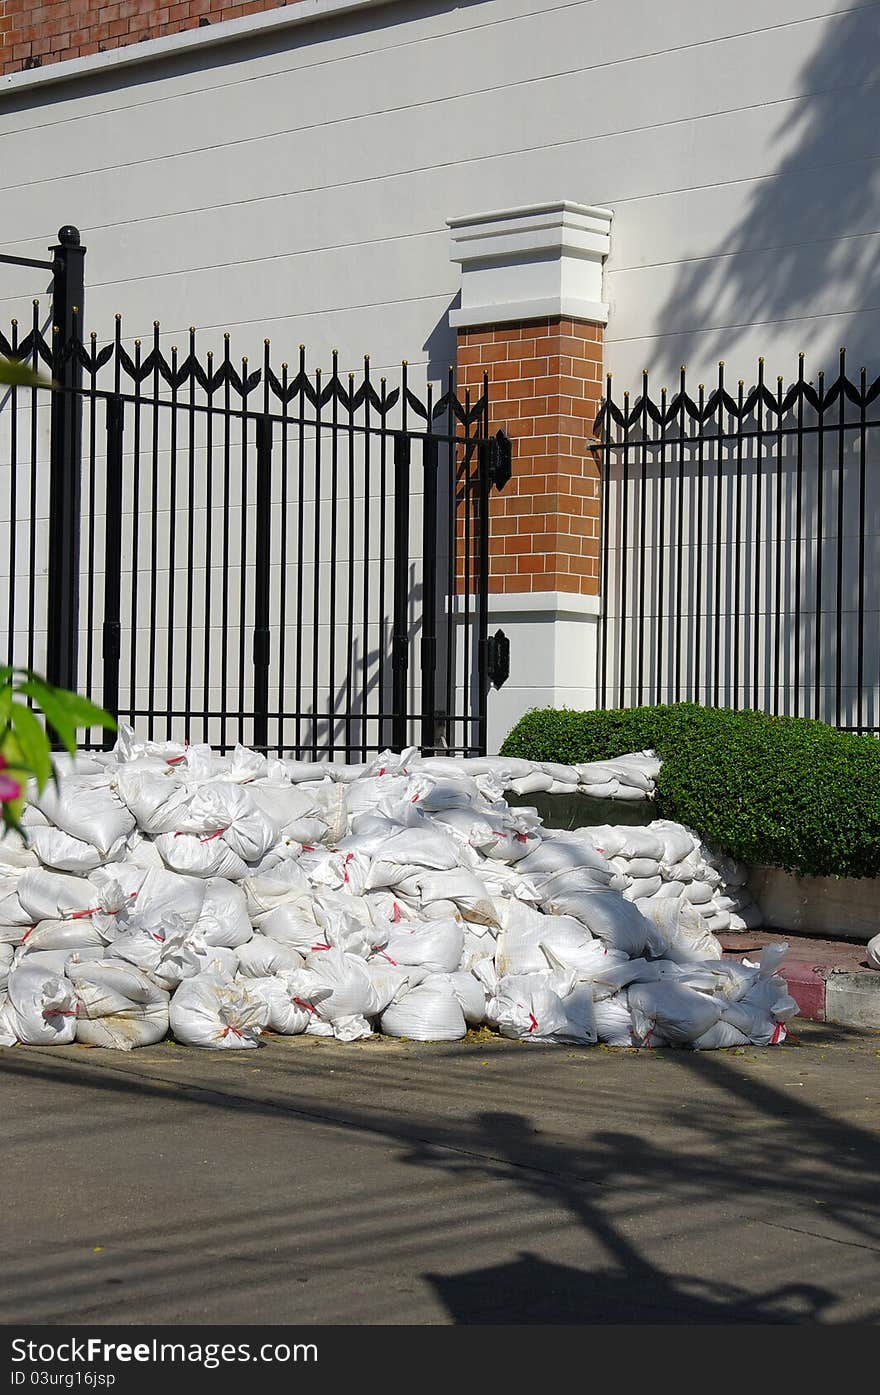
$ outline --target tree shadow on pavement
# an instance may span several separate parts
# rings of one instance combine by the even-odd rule
[[[307,1074],[283,1046],[266,1055],[280,1070],[246,1080],[227,1061],[206,1060],[196,1083],[171,1078],[196,1060],[145,1056],[141,1068],[22,1050],[2,1053],[2,1075],[42,1091],[17,1131],[30,1149],[65,1122],[54,1111],[70,1090],[69,1123],[97,1123],[109,1100],[118,1135],[101,1146],[116,1168],[146,1127],[205,1137],[204,1152],[219,1160],[264,1132],[270,1190],[261,1190],[251,1161],[218,1210],[156,1216],[146,1198],[136,1226],[101,1240],[148,1256],[136,1311],[156,1312],[170,1291],[181,1294],[180,1322],[191,1300],[224,1305],[226,1263],[256,1254],[267,1272],[250,1283],[250,1300],[296,1303],[293,1286],[304,1272],[403,1272],[430,1291],[455,1323],[819,1323],[876,1319],[880,1244],[880,1136],[802,1094],[786,1077],[811,1059],[794,1048],[735,1061],[720,1053],[565,1053],[557,1047],[501,1048],[487,1056],[459,1045],[419,1051],[413,1089],[395,1094],[394,1081],[413,1068],[406,1060],[332,1051],[309,1052]],[[0,1308],[4,1321],[38,1307],[53,1322],[92,1312],[94,1260],[74,1225],[62,1264],[37,1244],[16,1260],[16,1290]],[[350,1145],[372,1149],[370,1163],[351,1177],[333,1164]],[[438,1170],[454,1187],[405,1186],[400,1163],[422,1173]],[[309,1172],[307,1207],[298,1149],[307,1132],[321,1170]],[[467,1098],[480,1085],[490,1087],[494,1109],[470,1109]],[[114,1316],[130,1315],[134,1294],[119,1287]],[[85,1156],[90,1145],[71,1136],[66,1146]],[[73,1193],[64,1208],[74,1217],[84,1202]],[[785,1067],[770,1080],[757,1074],[765,1065]],[[199,1175],[200,1193],[213,1175]]]

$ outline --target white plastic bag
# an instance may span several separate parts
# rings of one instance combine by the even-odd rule
[[[118,960],[103,960],[69,965],[67,971],[76,991],[79,1004],[76,1025],[76,1039],[88,1045],[127,1050],[156,1043],[167,1035],[169,1023],[169,995],[137,967]]]
[[[263,1027],[267,1024],[269,1014],[266,1004],[240,983],[232,983],[211,972],[205,972],[184,981],[172,997],[170,1007],[170,1027],[176,1039],[183,1044],[211,1049],[256,1048]]]
[[[7,997],[0,1007],[0,1045],[10,1046],[18,1042],[24,1045],[68,1045],[76,1038],[77,999],[73,984],[68,980],[41,968],[23,963],[10,970],[7,985]]]
[[[380,1020],[381,1031],[386,1035],[424,1041],[458,1040],[466,1035],[467,1028],[461,1004],[451,984],[443,979],[429,978],[403,995],[386,1009]]]

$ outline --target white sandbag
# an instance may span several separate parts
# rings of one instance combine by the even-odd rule
[[[542,947],[546,918],[537,908],[515,901],[508,904],[504,924],[498,934],[495,955],[495,963],[499,976],[520,975],[548,971],[550,965]]]
[[[494,957],[496,950],[496,932],[490,927],[463,922],[463,946],[461,958],[458,967],[462,970],[470,970],[481,960]]]
[[[510,1038],[535,1042],[567,1042],[583,1045],[595,1042],[596,1038],[592,993],[587,985],[575,989],[570,978],[567,984],[557,975],[547,973],[503,977],[490,1010],[502,1035]]]
[[[486,994],[482,984],[470,971],[458,971],[442,977],[449,982],[462,1009],[467,1025],[471,1027],[478,1027],[485,1021],[486,1011]]]
[[[658,894],[663,885],[660,875],[651,878],[631,879],[630,884],[623,893],[627,899],[633,901],[650,898]]]
[[[283,971],[273,976],[246,978],[247,991],[266,1004],[268,1016],[266,1026],[271,1031],[285,1035],[301,1034],[306,1031],[312,1018],[318,1015],[317,1004],[330,996],[330,988],[322,984],[314,973],[304,968]]]
[[[201,935],[207,944],[238,948],[250,940],[254,933],[248,912],[245,894],[239,886],[220,878],[211,878],[206,881],[201,911],[194,927],[195,933]]]
[[[351,1042],[368,1038],[373,1035],[373,1030],[367,1018],[359,1013],[334,1017],[332,1023],[324,1021],[320,1016],[312,1016],[306,1029],[307,1035],[330,1036],[341,1042]]]
[[[180,875],[163,868],[144,871],[130,899],[140,918],[157,926],[165,924],[170,916],[179,916],[188,928],[193,928],[200,916],[205,896],[205,883],[202,879]],[[107,874],[110,881],[122,875],[123,864],[118,864]],[[92,875],[92,882],[97,882],[100,872]],[[120,881],[121,886],[125,889],[125,881]]]
[[[695,905],[708,905],[714,901],[713,888],[705,882],[691,880],[684,888],[684,896],[691,903]]]
[[[76,838],[94,846],[105,859],[109,856],[112,848],[127,836],[135,826],[134,817],[110,784],[108,777],[102,772],[96,775],[74,775],[67,779],[47,783],[42,792],[36,795],[33,801],[51,824]]]
[[[695,848],[699,847],[699,841],[693,833],[684,826],[669,820],[654,820],[649,826],[649,831],[661,841],[662,845],[661,861],[668,866],[684,860]]]
[[[280,835],[306,845],[319,844],[326,835],[330,820],[327,816],[327,801],[320,798],[321,791],[328,787],[320,785],[271,784],[266,782],[256,782],[249,787],[249,793],[254,803],[278,830]]]
[[[632,1021],[626,989],[594,1002],[594,1016],[598,1041],[614,1047],[629,1047],[633,1046]]]
[[[602,781],[582,782],[579,786],[580,791],[591,798],[602,799],[614,798],[620,788],[618,780],[615,778]]]
[[[63,951],[69,952],[88,947],[102,947],[107,943],[107,939],[96,926],[93,918],[77,918],[66,920],[43,920],[22,936],[22,946],[26,953],[37,951]]]
[[[46,867],[53,870],[72,873],[84,876],[105,863],[119,860],[125,853],[127,846],[127,837],[120,837],[105,853],[90,843],[52,826],[36,828],[31,836],[31,846],[39,861]]]
[[[722,1011],[724,1020],[746,1036],[754,1045],[765,1046],[779,1044],[785,1040],[787,1031],[786,1023],[798,1013],[797,1002],[788,994],[785,982],[776,975],[759,979],[752,988],[737,1001],[725,1001]]]
[[[403,923],[393,926],[383,951],[391,963],[407,966],[419,967],[432,974],[450,973],[457,970],[461,960],[464,944],[464,931],[461,923],[454,920],[441,920],[422,925]]]
[[[320,1019],[333,1025],[339,1019],[354,1017],[365,1017],[373,1013],[375,1000],[370,974],[365,961],[340,949],[332,948],[325,951],[310,953],[306,959],[306,968],[313,971],[322,986],[331,991],[316,1005]]]
[[[750,1044],[750,1037],[741,1031],[723,1016],[706,1032],[701,1036],[695,1039],[692,1044],[696,1050],[725,1049],[744,1046]]]
[[[239,958],[238,951],[227,947],[206,945],[201,939],[190,933],[187,942],[188,951],[196,958],[199,974],[211,973],[225,981],[232,981],[239,971]]]
[[[8,977],[13,961],[15,953],[15,949],[13,945],[5,943],[0,943],[0,1000],[5,994]],[[52,972],[58,972],[58,970],[53,968]]]
[[[429,978],[403,995],[386,1009],[380,1020],[381,1031],[386,1035],[424,1041],[458,1040],[466,1035],[467,1027],[461,1004],[451,984],[447,981]]]
[[[614,867],[625,872],[633,880],[641,880],[659,878],[661,864],[656,858],[638,857],[628,859],[620,857],[609,859]]]
[[[39,967],[47,972],[61,976],[66,976],[68,964],[104,959],[106,949],[102,946],[85,947],[72,951],[66,949],[35,951],[29,954],[26,946],[21,946],[15,953],[12,967],[26,963],[28,967]],[[0,986],[3,982],[4,971],[0,961]]]
[[[473,922],[491,925],[495,923],[495,912],[484,883],[467,868],[459,867],[452,870],[434,872],[428,871],[420,872],[397,883],[395,888],[407,897],[411,897],[428,912],[433,903],[451,903],[461,916]],[[441,915],[446,918],[445,908]]]
[[[384,951],[380,951],[367,960],[367,969],[372,987],[371,1016],[383,1012],[393,1001],[397,1001],[404,993],[428,976],[423,968],[403,965],[392,962]]]
[[[302,968],[304,961],[302,956],[290,946],[258,933],[251,940],[238,946],[238,973],[243,977],[261,978],[276,975],[285,970],[294,970]]]
[[[594,888],[579,889],[569,892],[555,883],[544,901],[545,909],[555,914],[572,916],[583,923],[592,934],[608,945],[623,951],[632,958],[642,955],[648,941],[649,926],[641,912],[618,892],[610,889]]]
[[[707,906],[706,908],[697,908],[702,911],[706,927],[714,933],[720,933],[730,928],[730,912],[724,911],[717,911]],[[712,909],[712,914],[705,913]]]
[[[579,772],[575,766],[553,762],[542,761],[536,763],[539,769],[544,773],[550,776],[553,781],[562,784],[576,787],[579,782]]]
[[[76,1032],[77,997],[73,984],[67,979],[40,968],[22,963],[8,972],[7,997],[0,1007],[0,1046],[10,1046],[19,1043],[26,1045],[67,1045],[74,1041]]]
[[[165,864],[171,871],[192,877],[238,880],[246,876],[250,869],[247,863],[234,851],[230,848],[219,831],[203,835],[178,831],[157,836],[155,844]]]
[[[518,864],[519,873],[533,880],[536,885],[541,885],[544,879],[563,871],[574,870],[591,874],[589,879],[593,885],[607,885],[614,871],[607,857],[593,848],[589,843],[555,832],[546,834],[540,845]]]
[[[172,996],[169,1013],[171,1029],[177,1041],[183,1044],[213,1049],[256,1048],[262,1029],[268,1021],[268,1007],[242,984],[228,981],[211,972],[205,972],[184,981]]]
[[[150,977],[153,982],[166,991],[173,990],[183,980],[203,970],[205,962],[191,941],[191,932],[180,917],[168,917],[164,925],[155,927],[136,913],[125,920],[124,926],[107,948],[106,958],[134,966]]]
[[[536,769],[531,771],[528,775],[511,780],[509,787],[518,795],[525,795],[548,791],[553,783],[552,777],[542,771]]]
[[[154,757],[170,765],[184,760],[189,743],[171,741],[157,742],[138,738],[133,728],[126,724],[120,722],[116,742],[112,752],[120,764],[143,759],[145,757]]]
[[[18,878],[16,890],[23,914],[33,925],[43,920],[63,919],[78,913],[87,912],[97,903],[93,887],[84,879],[41,869],[27,869]]]
[[[721,958],[722,948],[695,907],[685,900],[655,899],[645,903],[641,908],[652,929],[647,943],[653,958],[686,964]]]
[[[69,965],[68,974],[75,988],[78,1000],[76,1039],[85,1044],[124,1050],[155,1044],[167,1035],[169,1023],[169,995],[138,968],[118,960],[105,960]]]
[[[880,970],[880,933],[871,939],[867,944],[866,955],[868,965],[872,968]]]
[[[37,865],[37,858],[30,846],[31,834],[24,835],[17,829],[0,825],[0,873]],[[22,812],[22,824],[30,806],[26,805]]]
[[[640,1045],[651,1046],[657,1033],[666,1042],[692,1043],[705,1034],[720,1018],[723,1006],[716,998],[687,986],[671,981],[635,984],[628,988],[628,1000],[632,1016],[634,1040]]]
[[[454,841],[438,826],[404,828],[385,839],[377,852],[367,883],[370,889],[386,886],[393,886],[409,874],[422,869],[440,871],[459,869],[461,854]]]

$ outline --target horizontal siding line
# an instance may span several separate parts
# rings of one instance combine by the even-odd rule
[[[346,184],[310,187],[300,190],[286,190],[234,201],[150,214],[110,223],[84,225],[80,231],[87,236],[93,233],[143,225],[152,222],[217,213],[254,204],[293,199],[328,190],[338,190],[381,179],[404,178],[451,166],[447,164],[383,176],[373,176]],[[599,200],[602,205],[617,208],[657,199],[670,198],[683,194],[735,187],[742,184],[758,184],[781,178],[790,178],[853,165],[879,163],[879,150],[876,155],[860,156],[850,160],[840,159],[795,167],[782,172],[778,171],[701,184],[677,186],[636,195],[617,197],[611,194]],[[3,243],[7,248],[21,248],[38,241],[55,241],[55,230],[47,230],[42,233]],[[473,163],[488,159],[515,159],[547,147],[541,146],[492,156],[476,157],[474,161],[456,161],[454,165]],[[416,236],[438,231],[437,227],[408,234],[393,234],[388,238]],[[595,138],[590,137],[559,144],[587,143]],[[384,239],[371,239],[362,244],[333,244],[340,246],[366,245]]]
[[[698,327],[685,327],[672,331],[647,335],[620,336],[616,338],[606,337],[604,345],[608,348],[615,344],[620,344],[669,340],[685,335],[694,336],[721,331],[806,322],[823,321],[880,311],[880,304],[867,306],[861,305],[809,315],[785,316],[774,317],[766,320],[749,319],[743,322],[712,323]]]
[[[461,25],[457,28],[415,39],[404,39],[386,46],[381,45],[302,64],[294,64],[251,76],[188,89],[178,93],[149,98],[134,103],[104,108],[97,111],[12,129],[8,134],[19,134],[101,117],[167,103],[217,91],[225,93],[233,88],[288,75],[295,75],[324,67],[371,57],[378,54],[392,54],[424,44],[455,38],[495,27],[583,6],[585,0],[567,0],[567,2],[518,15],[506,16],[473,25]],[[241,39],[247,43],[254,36],[242,34]],[[860,8],[872,8],[879,0]],[[228,52],[234,42],[224,46]],[[323,42],[336,42],[335,37]],[[401,24],[412,22],[406,18]]]
[[[826,11],[821,14],[712,37],[687,44],[678,44],[640,54],[632,55],[534,77],[472,90],[453,98],[444,97],[398,107],[393,107],[340,120],[360,120],[364,117],[411,110],[417,107],[435,105],[440,102],[513,89],[518,87],[598,72],[673,54],[690,52],[698,49],[803,26],[843,18],[877,9],[880,5],[880,0],[871,0],[866,4],[841,10]],[[219,83],[210,88],[198,88],[177,97],[168,96],[137,105],[153,105],[156,101],[166,103],[198,95],[204,91],[228,91],[231,87],[267,80],[292,73],[307,71],[309,67],[320,67],[349,61],[376,53],[392,52],[419,43],[428,43],[473,32],[473,28],[463,28],[443,35],[408,41],[388,48],[380,48],[353,55],[322,60],[314,65],[298,66],[241,79],[235,83]],[[518,23],[533,18],[531,13],[488,22],[478,28],[487,28],[505,23]],[[96,119],[116,111],[126,111],[136,108],[124,106],[73,118],[78,121]],[[555,6],[538,14],[554,13],[564,8],[578,8],[576,3],[569,6]],[[44,129],[40,126],[24,128],[11,134],[22,134],[27,130]],[[340,124],[336,122],[315,123],[319,126]],[[290,129],[276,134],[291,134]]]
[[[110,281],[89,281],[88,290],[118,285],[128,285],[182,275],[188,276],[204,272],[224,270],[234,267],[257,266],[263,263],[270,263],[300,257],[353,249],[427,237],[447,237],[446,230],[437,228],[414,233],[404,233],[354,242],[324,245],[287,251],[256,258],[238,259],[221,263],[180,267],[165,271],[125,277]]]
[[[758,110],[762,111],[808,101],[815,95],[827,95],[839,92],[852,93],[852,84],[843,84],[817,93],[803,94],[692,116],[679,117],[665,122],[652,122],[636,127],[597,133],[591,136],[579,136],[557,141],[543,141],[531,146],[520,147],[513,151],[495,152],[466,159],[456,158],[336,183],[307,186],[297,193],[316,193],[334,189],[342,189],[424,173],[429,174],[441,169],[477,165],[490,160],[510,159],[525,154],[577,146],[586,146],[598,141],[610,140],[629,135],[638,135],[646,131],[661,131]],[[120,166],[100,167],[33,180],[21,185],[0,186],[0,192],[10,192],[43,187],[63,181],[116,173],[143,165],[153,164],[162,165],[171,160],[194,158],[213,150],[224,151],[235,145],[278,139],[285,133],[276,133],[270,136],[254,137],[245,142],[234,142],[130,162]],[[236,200],[234,205],[259,202],[280,196],[280,193]],[[31,239],[19,239],[19,244]]]
[[[793,251],[799,248],[856,241],[880,236],[880,225],[876,228],[862,233],[840,233],[827,237],[797,240],[750,246],[730,251],[715,252],[703,255],[685,256],[664,261],[636,264],[629,266],[608,266],[605,273],[609,276],[659,269],[664,267],[690,265],[702,262],[728,261],[738,257],[746,256],[750,257],[771,251],[783,249]]]

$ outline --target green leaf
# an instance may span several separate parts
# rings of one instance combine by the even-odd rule
[[[0,384],[12,386],[49,387],[53,386],[50,381],[42,377],[26,364],[16,360],[0,358]]]
[[[18,685],[15,691],[32,697],[38,704],[65,747],[72,756],[76,754],[76,732],[79,727],[89,727],[95,725],[115,730],[117,723],[111,715],[87,699],[64,689],[53,687],[37,676],[33,676],[25,682]]]
[[[4,687],[9,684],[15,671],[12,666],[4,666],[0,668],[0,687]]]
[[[15,703],[12,709],[11,718],[14,730],[25,761],[36,777],[40,791],[52,775],[52,765],[49,741],[45,730],[32,711],[23,704]]]

